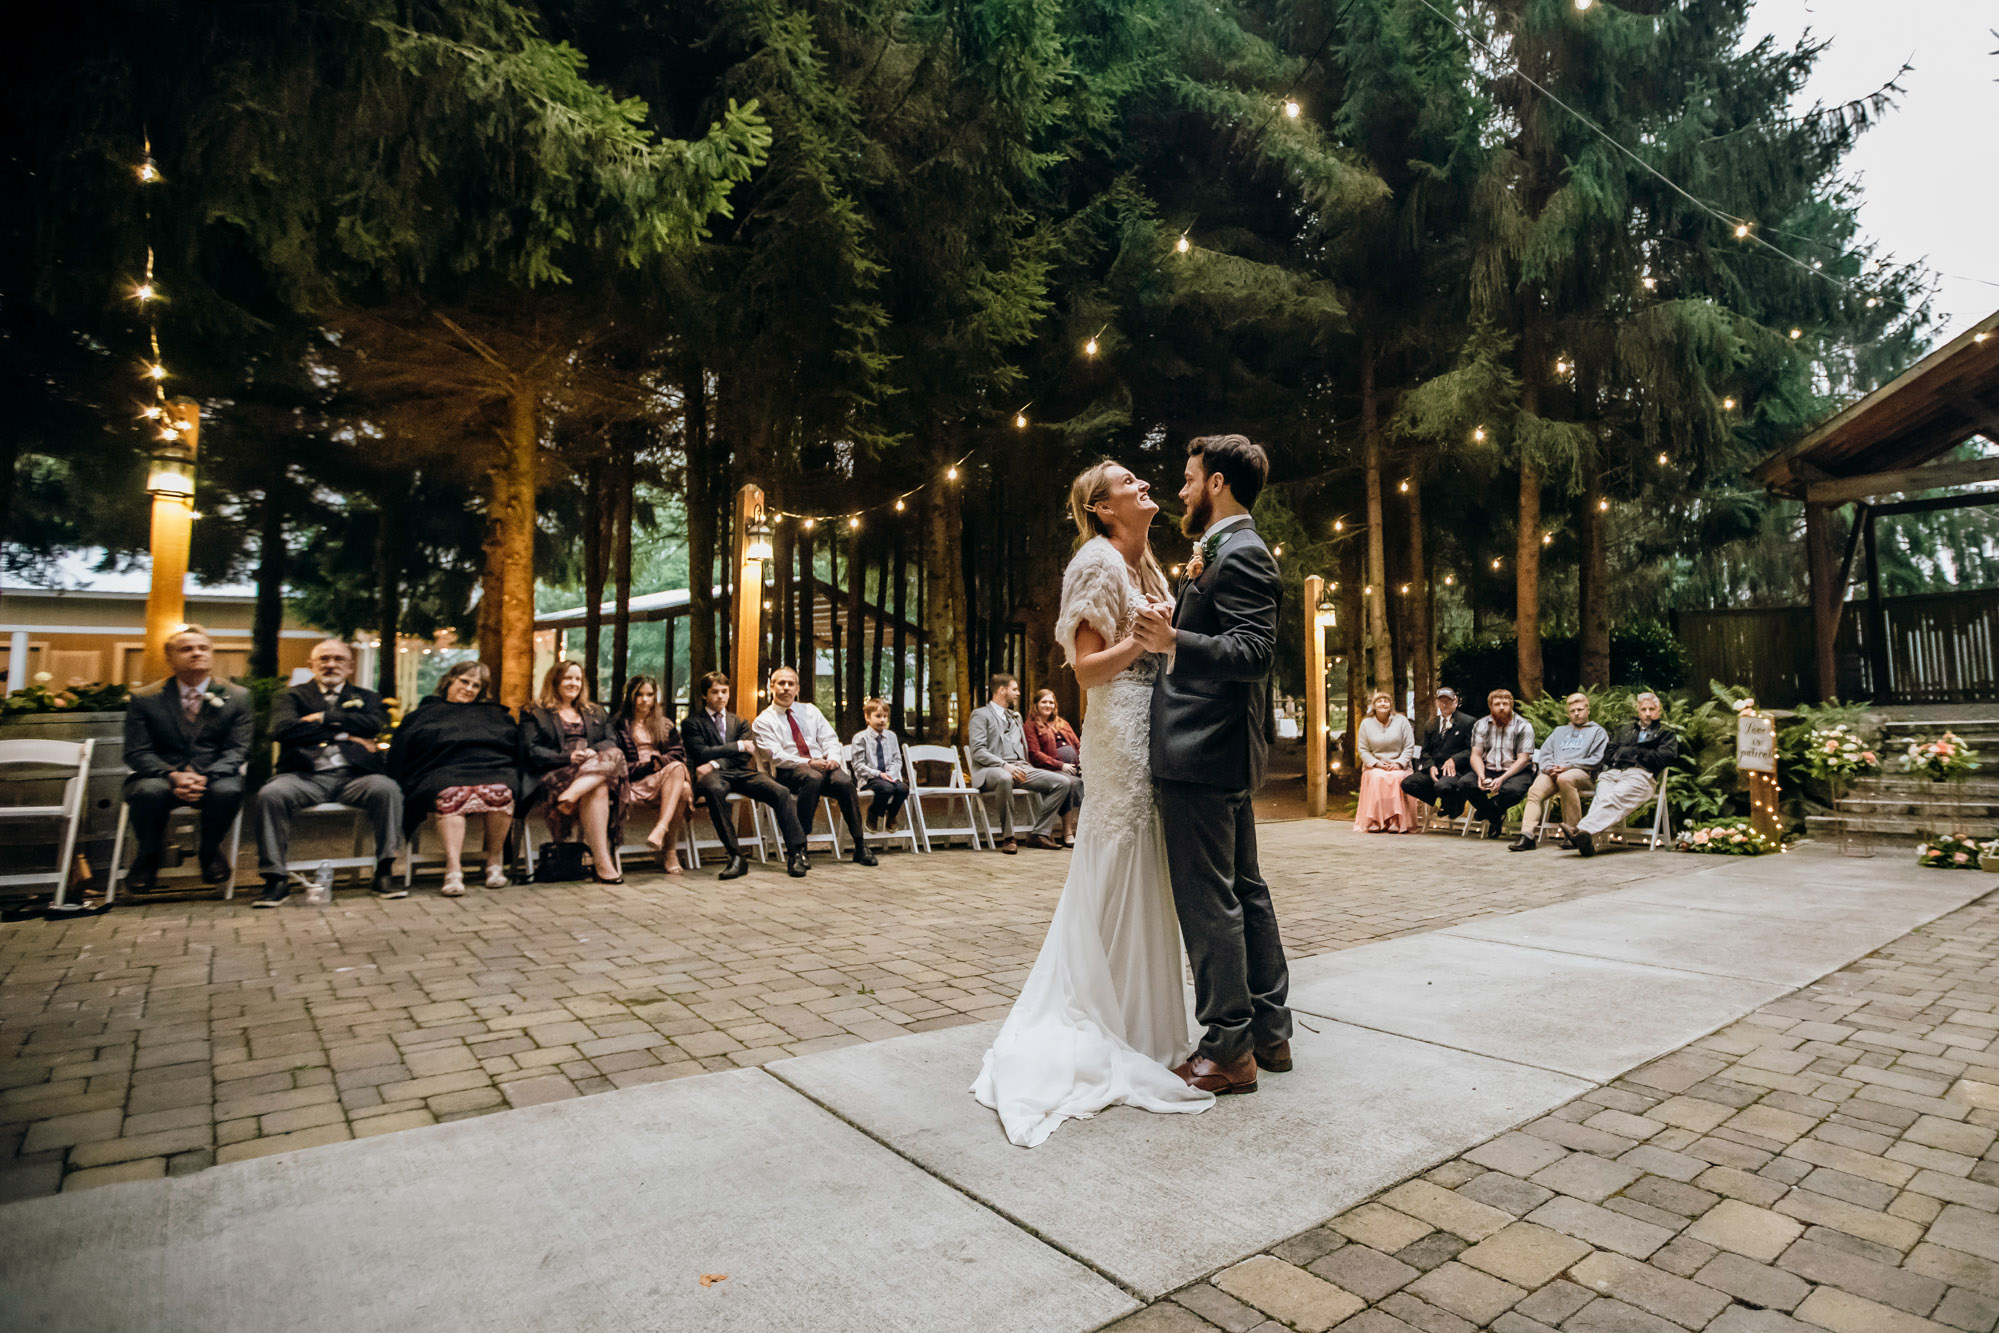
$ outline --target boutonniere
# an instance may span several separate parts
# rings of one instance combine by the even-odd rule
[[[1216,553],[1236,529],[1231,529],[1224,531],[1210,534],[1203,539],[1198,552],[1203,566],[1212,562]]]
[[[218,687],[211,685],[204,693],[203,706],[210,708],[220,708],[227,703],[227,694]]]
[[[365,701],[358,697],[343,701],[340,706],[344,709],[357,709],[365,706]]]

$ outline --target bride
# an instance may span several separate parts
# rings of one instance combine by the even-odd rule
[[[1088,782],[1068,877],[1041,952],[971,1091],[983,1105],[997,1110],[1009,1140],[1018,1146],[1037,1146],[1066,1119],[1088,1117],[1113,1104],[1161,1112],[1195,1113],[1213,1104],[1213,1094],[1190,1087],[1170,1068],[1185,1059],[1197,1041],[1183,976],[1183,948],[1172,900],[1162,828],[1153,800],[1148,755],[1151,688],[1158,661],[1131,637],[1137,613],[1153,600],[1168,601],[1165,578],[1147,543],[1147,530],[1157,511],[1146,484],[1121,465],[1106,460],[1083,472],[1071,486],[1070,509],[1084,541],[1065,572],[1056,634],[1089,698],[1080,761]]]

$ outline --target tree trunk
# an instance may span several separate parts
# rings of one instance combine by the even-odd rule
[[[609,701],[614,707],[621,705],[629,668],[629,644],[631,617],[633,512],[635,482],[633,454],[628,446],[622,450],[617,460],[613,482],[616,491],[613,519],[612,555],[615,585],[615,615],[612,644],[612,684]],[[596,677],[592,676],[590,682],[596,685]]]
[[[515,711],[526,705],[532,691],[534,596],[534,548],[538,427],[538,393],[532,386],[521,385],[510,395],[503,442],[506,503],[501,515],[503,582],[501,608],[501,673],[500,702]]]
[[[490,491],[485,538],[482,545],[481,595],[476,622],[477,648],[480,662],[487,667],[491,677],[491,688],[496,698],[503,666],[501,608],[504,598],[504,569],[501,512],[506,502],[507,485],[504,466],[496,462],[488,476]]]
[[[1520,456],[1516,546],[1516,582],[1517,694],[1523,702],[1541,697],[1543,668],[1540,635],[1541,490],[1542,476],[1539,464],[1523,449]],[[1522,342],[1523,382],[1521,408],[1525,416],[1539,416],[1540,344],[1530,333]]]
[[[601,678],[601,613],[606,575],[605,545],[606,519],[604,463],[594,459],[586,467],[586,497],[584,571],[584,591],[585,607],[583,667],[585,679],[594,694]]]
[[[1339,776],[1342,790],[1358,789],[1359,779],[1357,754],[1359,722],[1365,714],[1368,695],[1365,638],[1366,600],[1362,591],[1365,562],[1363,550],[1356,543],[1346,542],[1341,552],[1341,595],[1339,613],[1346,626],[1344,656],[1347,713]]]
[[[842,622],[841,581],[841,550],[838,529],[828,533],[829,574],[826,598],[829,617],[829,626],[831,681],[833,698],[830,712],[837,730],[843,728],[847,703],[845,666],[852,652]]]
[[[864,684],[865,637],[862,618],[865,587],[865,566],[859,529],[850,527],[847,557],[847,595],[845,647],[845,680],[843,718],[840,729],[843,735],[851,735],[860,729]]]
[[[1578,568],[1578,607],[1581,688],[1608,685],[1611,671],[1607,593],[1607,517],[1601,506],[1604,496],[1600,467],[1591,464],[1581,502],[1580,527],[1582,540]]]
[[[886,624],[890,570],[892,559],[891,544],[887,541],[877,541],[879,559],[873,603],[874,613],[872,644],[869,656],[869,696],[878,698],[883,697],[883,659]]]
[[[889,702],[891,726],[900,735],[905,734],[906,646],[906,607],[907,585],[903,526],[898,524],[895,534],[891,559],[894,621],[892,646],[893,656]]]
[[[1419,736],[1434,712],[1435,668],[1434,592],[1426,564],[1423,528],[1421,459],[1411,458],[1408,482],[1409,566],[1409,656],[1414,697],[1410,713]]]
[[[375,689],[385,697],[395,697],[399,694],[398,678],[402,576],[406,561],[408,491],[387,486],[378,499],[375,568],[377,595],[377,635],[382,645],[378,657]]]
[[[1387,612],[1388,584],[1381,477],[1382,455],[1372,337],[1364,330],[1361,345],[1361,422],[1366,505],[1366,565],[1364,578],[1366,609],[1366,633],[1369,643],[1371,689],[1395,696],[1392,635]]]
[[[710,482],[716,471],[709,435],[705,373],[699,359],[690,357],[683,363],[681,385],[683,400],[683,442],[685,454],[685,511],[688,546],[689,624],[688,628],[690,680],[696,680],[707,671],[722,667],[716,643],[713,586],[716,535],[715,506]]]
[[[800,678],[799,699],[815,703],[817,654],[816,627],[818,592],[816,570],[816,551],[817,527],[801,525],[796,541],[799,559],[798,614],[798,655],[793,665]]]
[[[249,674],[253,679],[272,679],[279,674],[279,653],[283,616],[283,588],[286,561],[285,514],[281,465],[274,465],[272,479],[264,488],[260,516],[259,563],[255,581],[256,586]]]
[[[967,730],[970,707],[970,661],[966,649],[963,542],[959,492],[947,485],[929,507],[926,557],[923,564],[928,680],[927,732],[930,740],[942,742],[951,739],[951,696],[955,690],[958,700],[958,731]],[[933,473],[941,475],[954,456],[948,452],[949,436],[942,436],[932,462]]]

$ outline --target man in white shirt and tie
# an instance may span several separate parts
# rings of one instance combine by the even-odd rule
[[[974,712],[970,720],[971,785],[986,794],[989,811],[996,803],[1001,830],[1000,851],[1011,855],[1018,851],[1011,796],[1017,786],[1034,794],[1034,822],[1027,841],[1030,847],[1059,850],[1062,844],[1052,834],[1076,779],[1067,775],[1032,767],[1028,760],[1023,724],[1015,709],[1020,697],[1020,685],[1013,675],[1000,673],[989,678],[990,703]]]
[[[804,834],[809,838],[822,796],[830,797],[839,805],[853,841],[855,862],[866,867],[878,864],[867,844],[857,788],[845,761],[846,748],[816,705],[798,702],[799,678],[793,667],[779,666],[769,676],[770,705],[757,717],[752,729],[756,742],[772,756],[778,780],[793,793]]]

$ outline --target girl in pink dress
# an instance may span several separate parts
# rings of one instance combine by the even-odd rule
[[[650,676],[638,675],[627,684],[623,706],[612,726],[626,757],[629,781],[623,796],[627,805],[658,805],[658,817],[644,841],[659,854],[667,875],[681,874],[676,850],[685,821],[691,810],[691,785],[683,742],[669,715],[660,707],[657,683]]]

